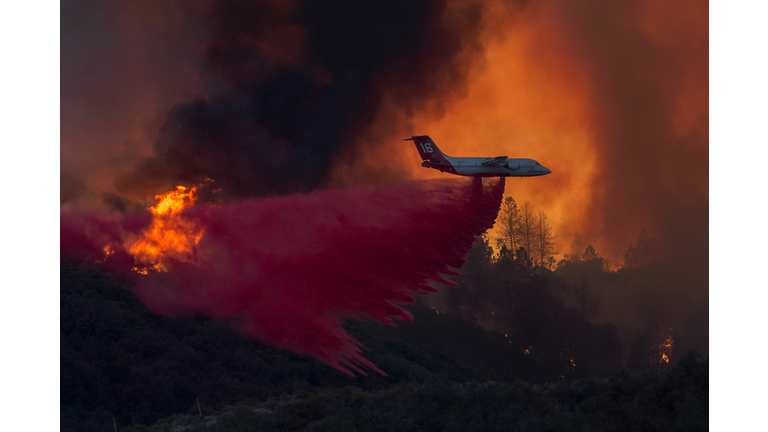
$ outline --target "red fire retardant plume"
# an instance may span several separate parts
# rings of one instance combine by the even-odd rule
[[[243,333],[271,345],[315,356],[347,374],[369,368],[384,373],[361,355],[360,343],[342,329],[344,317],[371,319],[394,326],[393,317],[411,321],[412,316],[397,305],[413,303],[412,293],[426,294],[437,290],[428,281],[454,285],[440,274],[459,274],[450,268],[460,268],[475,239],[494,224],[504,191],[504,179],[471,179],[447,179],[369,186],[231,203],[222,206],[196,205],[185,210],[182,216],[204,227],[205,232],[191,261],[165,263],[167,271],[135,276],[138,297],[154,312],[167,315],[204,314],[230,321]],[[118,222],[62,213],[62,254],[79,250],[94,251],[126,229],[136,230],[136,216],[125,228]],[[83,247],[90,237],[97,246]]]

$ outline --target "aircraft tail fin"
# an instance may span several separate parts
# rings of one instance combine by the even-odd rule
[[[414,136],[404,140],[413,140],[423,161],[429,161],[433,162],[440,161],[446,161],[446,157],[429,136],[426,135],[422,136]]]

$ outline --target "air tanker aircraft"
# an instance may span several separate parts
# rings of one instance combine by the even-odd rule
[[[551,170],[541,165],[535,160],[522,158],[510,159],[506,156],[486,157],[450,157],[441,152],[432,139],[428,136],[413,136],[404,141],[413,140],[422,159],[422,167],[431,168],[447,173],[464,176],[495,177],[520,177],[539,176],[550,174]]]

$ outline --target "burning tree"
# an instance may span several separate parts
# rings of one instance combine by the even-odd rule
[[[674,349],[675,339],[683,334],[674,324],[662,319],[658,319],[650,322],[646,331],[638,336],[631,349],[627,363],[630,368],[637,370],[659,370],[667,368],[670,364],[674,353]]]

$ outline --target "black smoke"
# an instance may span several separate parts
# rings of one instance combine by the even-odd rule
[[[315,189],[323,183],[335,159],[343,150],[354,146],[384,109],[385,100],[396,100],[400,111],[413,112],[424,102],[453,96],[464,87],[469,67],[482,55],[480,36],[483,25],[481,5],[471,2],[450,9],[444,0],[410,1],[308,1],[293,3],[228,0],[209,3],[195,11],[202,16],[207,39],[200,49],[205,94],[178,104],[168,113],[150,157],[141,161],[134,172],[116,181],[122,193],[152,193],[176,184],[200,182],[201,178],[212,178],[211,188],[222,189],[224,197],[262,196]]]

